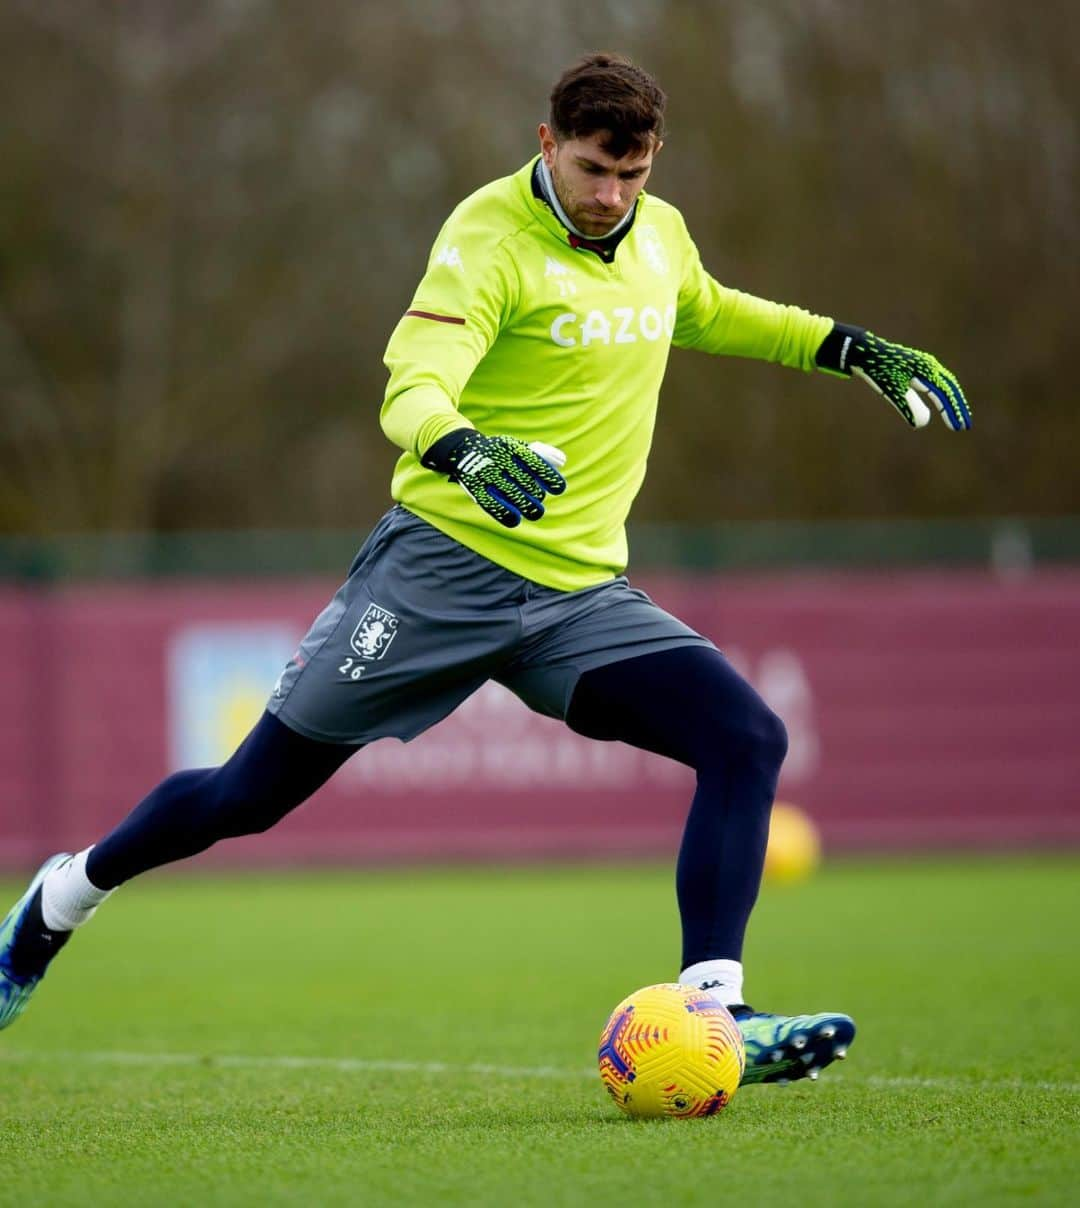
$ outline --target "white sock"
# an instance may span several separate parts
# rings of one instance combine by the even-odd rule
[[[740,961],[725,959],[718,959],[700,962],[686,968],[679,976],[679,983],[705,989],[725,1007],[743,1003],[743,967]]]
[[[88,921],[94,914],[97,906],[115,890],[102,890],[92,884],[85,873],[86,861],[91,848],[87,848],[48,873],[42,883],[42,917],[46,927],[55,931],[70,931]]]

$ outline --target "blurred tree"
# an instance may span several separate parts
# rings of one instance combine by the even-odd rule
[[[601,47],[625,50],[655,72],[670,92],[670,136],[651,186],[684,209],[710,269],[725,283],[852,321],[938,353],[962,378],[977,413],[972,436],[910,432],[862,386],[682,353],[673,355],[650,473],[634,518],[657,520],[1076,511],[1075,455],[1080,417],[1063,397],[1079,264],[1077,6],[1061,2],[1019,8],[1005,0],[728,0],[723,4],[606,0],[596,4],[407,0],[389,6],[327,0],[313,7],[273,0],[0,1],[0,531],[369,524],[385,503],[394,451],[377,430],[384,342],[410,295],[438,226],[461,196],[531,156],[552,78],[577,55]],[[701,515],[701,482],[710,483],[709,514]]]

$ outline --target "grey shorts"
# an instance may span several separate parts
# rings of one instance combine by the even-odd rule
[[[292,729],[313,739],[359,745],[390,735],[408,741],[447,716],[489,678],[504,684],[538,713],[564,719],[578,678],[586,671],[605,664],[686,645],[713,645],[620,578],[574,592],[558,591],[523,578],[478,555],[398,505],[382,518],[357,554],[346,581],[313,624],[275,686],[266,708]]]

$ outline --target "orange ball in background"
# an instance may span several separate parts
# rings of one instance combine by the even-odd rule
[[[773,805],[764,871],[765,881],[773,883],[796,883],[809,877],[819,865],[821,858],[821,841],[817,826],[805,811],[792,804],[778,801]]]

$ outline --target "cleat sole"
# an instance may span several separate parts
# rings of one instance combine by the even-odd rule
[[[789,1022],[786,1036],[783,1029],[784,1019],[777,1026],[777,1043],[767,1047],[747,1041],[747,1065],[742,1084],[764,1083],[780,1085],[806,1078],[816,1081],[821,1071],[835,1060],[844,1060],[855,1033],[854,1022],[844,1016],[824,1015],[816,1017],[797,1017]],[[791,1028],[792,1024],[799,1028],[796,1032]]]

